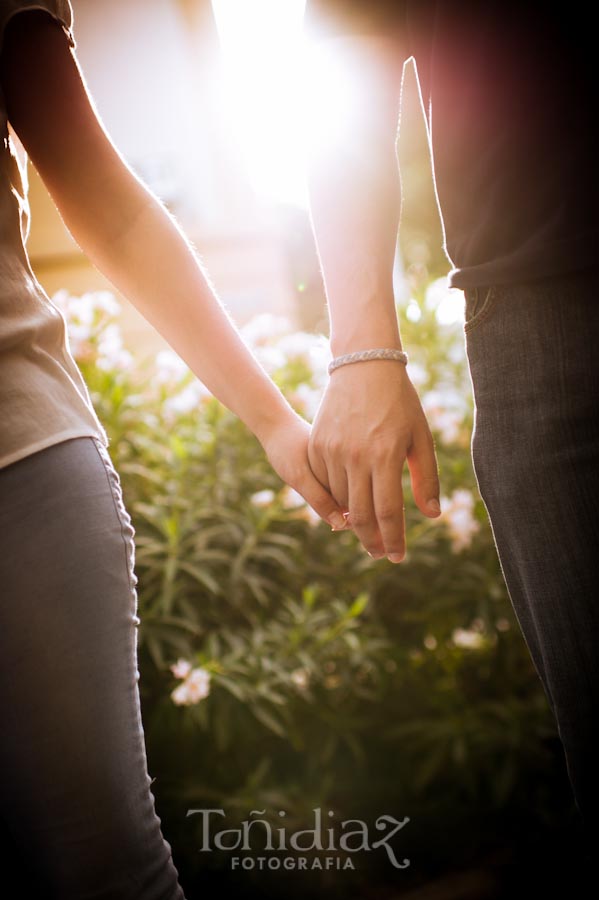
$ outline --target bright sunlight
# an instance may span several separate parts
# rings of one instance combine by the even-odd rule
[[[254,189],[259,196],[272,202],[308,206],[305,169],[307,129],[305,124],[309,120],[313,138],[327,139],[339,116],[331,116],[331,103],[323,86],[328,84],[335,93],[337,114],[340,96],[350,101],[349,75],[329,51],[322,50],[304,37],[302,27],[305,0],[211,0],[224,58],[223,111],[230,119]]]

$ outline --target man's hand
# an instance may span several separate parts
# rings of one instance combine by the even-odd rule
[[[369,360],[339,367],[332,374],[314,421],[308,448],[308,457],[312,470],[323,486],[329,490],[339,505],[350,513],[347,523],[355,532],[369,554],[376,559],[386,555],[393,562],[400,562],[406,554],[402,472],[407,459],[415,502],[424,516],[435,517],[440,514],[438,470],[432,436],[418,397],[403,364],[388,360]]]

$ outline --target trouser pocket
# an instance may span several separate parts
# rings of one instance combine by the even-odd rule
[[[496,292],[493,286],[476,286],[478,287],[466,288],[464,291],[465,304],[464,305],[464,330],[469,331],[486,318],[490,313],[493,307],[495,300]]]

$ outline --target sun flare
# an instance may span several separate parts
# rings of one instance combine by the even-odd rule
[[[222,49],[224,71],[222,94],[223,111],[233,129],[253,187],[259,198],[274,203],[288,203],[307,207],[306,166],[307,145],[330,137],[341,116],[330,114],[334,107],[339,114],[339,102],[349,102],[351,95],[348,74],[332,53],[306,38],[302,28],[305,0],[236,0],[211,0]]]

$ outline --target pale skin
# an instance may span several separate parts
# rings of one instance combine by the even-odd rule
[[[157,329],[209,390],[247,425],[261,443],[273,469],[286,483],[299,492],[313,509],[335,529],[345,525],[341,507],[311,471],[308,459],[309,424],[295,412],[243,341],[226,310],[221,305],[188,241],[166,209],[130,170],[108,136],[93,105],[75,55],[61,26],[44,12],[28,12],[16,14],[7,27],[0,62],[0,76],[10,122],[41,177],[73,238],[92,262],[139,311]]]
[[[326,136],[313,127],[308,175],[312,221],[326,289],[330,321],[330,343],[333,356],[378,347],[403,349],[394,299],[392,277],[400,212],[401,194],[396,148],[403,56],[395,38],[362,35],[330,39],[326,43],[343,69],[357,76],[349,85],[333,76],[327,85],[326,67],[319,83],[328,103]],[[332,373],[313,424],[308,446],[309,462],[315,474],[349,515],[347,522],[373,558],[386,557],[393,562],[403,561],[406,551],[402,471],[407,461],[414,500],[423,515],[434,518],[440,514],[438,468],[432,435],[407,367],[393,360],[369,360],[339,367]],[[351,104],[342,94],[350,90]]]

